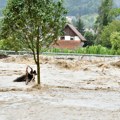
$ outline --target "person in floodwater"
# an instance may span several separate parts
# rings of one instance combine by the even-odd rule
[[[25,80],[26,85],[31,81],[35,81],[35,75],[37,75],[36,70],[34,70],[29,66],[27,66],[26,70],[26,74],[23,75],[15,79],[14,82],[24,82]],[[27,70],[30,68],[30,71]]]

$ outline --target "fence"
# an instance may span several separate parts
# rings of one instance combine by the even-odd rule
[[[118,55],[108,55],[94,54],[82,54],[68,53],[56,53],[46,52],[41,53],[44,55],[52,56],[57,59],[67,59],[74,60],[72,59],[83,60],[89,60],[104,61],[109,61],[116,60],[120,60],[120,56]]]
[[[17,51],[19,52],[5,50],[0,50],[0,54],[11,55],[28,55],[33,53],[29,51]]]
[[[94,54],[85,54],[71,53],[58,53],[48,52],[44,52],[40,54],[47,56],[51,56],[57,59],[72,59],[70,60],[74,59],[83,60],[83,59],[88,60],[99,60],[103,61],[112,60],[120,60],[120,55],[108,55]],[[13,55],[32,55],[32,52],[28,51],[17,51],[19,52],[12,51],[0,50],[0,54]]]

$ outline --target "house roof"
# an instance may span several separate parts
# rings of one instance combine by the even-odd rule
[[[79,37],[82,41],[86,41],[86,40],[82,34],[71,24],[67,24],[66,26],[67,26]]]

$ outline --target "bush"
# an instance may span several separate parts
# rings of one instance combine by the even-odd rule
[[[109,49],[100,45],[95,46],[95,45],[92,46],[82,47],[75,50],[64,49],[54,48],[49,49],[44,51],[44,52],[48,52],[63,53],[71,53],[86,54],[98,54],[113,55],[120,55],[120,50]]]

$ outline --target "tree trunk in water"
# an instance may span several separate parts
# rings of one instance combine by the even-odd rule
[[[40,84],[40,66],[39,59],[39,55],[37,55],[37,84]]]
[[[36,45],[36,49],[37,57],[37,63],[36,61],[37,67],[37,84],[40,85],[41,84],[40,79],[40,65],[39,54],[41,50],[40,41],[39,42],[40,36],[39,38],[40,33],[39,29],[40,31],[39,25],[37,31],[38,33]]]
[[[36,44],[37,50],[37,84],[40,84],[40,65],[39,54],[40,50],[39,43],[39,35],[37,38],[37,46]],[[38,31],[39,31],[39,30],[38,29]]]

